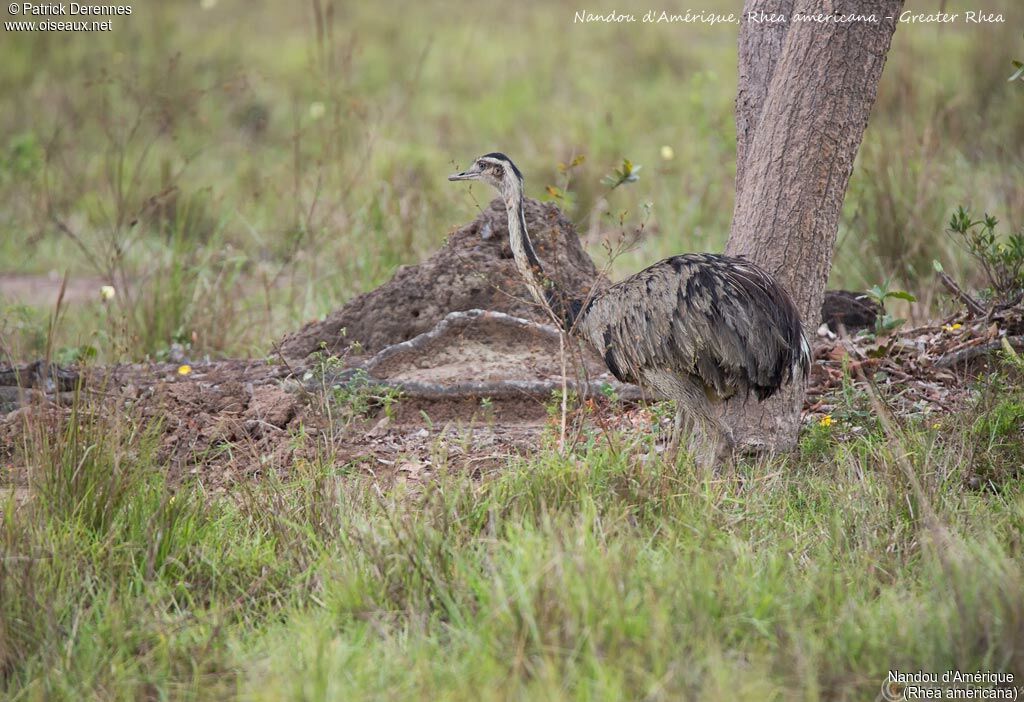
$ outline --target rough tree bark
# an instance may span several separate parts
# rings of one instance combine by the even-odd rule
[[[736,103],[737,157],[736,198],[727,254],[745,256],[769,270],[792,293],[810,334],[814,332],[832,260],[843,199],[872,106],[903,0],[745,0],[739,40],[739,84]],[[765,403],[750,402],[727,408],[726,416],[742,450],[787,451],[796,444],[804,388],[795,384]],[[874,15],[877,21],[793,21],[794,14]],[[785,23],[751,21],[751,13],[784,15]]]

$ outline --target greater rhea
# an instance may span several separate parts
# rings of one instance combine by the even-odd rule
[[[550,308],[566,331],[583,336],[603,358],[610,372],[622,382],[636,383],[676,401],[676,420],[670,449],[674,456],[681,435],[699,429],[704,436],[702,451],[712,464],[735,447],[732,429],[722,421],[718,405],[734,397],[747,397],[752,392],[759,401],[772,397],[785,383],[806,377],[810,360],[809,345],[796,308],[788,292],[761,268],[746,259],[708,253],[683,254],[667,258],[582,300],[564,294],[547,277],[527,233],[523,207],[523,176],[513,162],[502,153],[489,153],[477,159],[468,170],[448,176],[451,181],[482,180],[497,189],[506,204],[511,248],[516,266],[537,303]]]

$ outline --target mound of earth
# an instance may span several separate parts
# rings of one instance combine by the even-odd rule
[[[341,354],[356,342],[368,355],[433,329],[450,312],[477,309],[497,311],[536,321],[544,319],[530,297],[514,264],[509,243],[506,209],[502,200],[496,198],[474,221],[452,233],[445,245],[427,260],[417,265],[400,267],[391,280],[378,288],[357,297],[322,321],[312,322],[281,340],[276,348],[287,360],[300,360],[324,348],[332,354]],[[535,248],[545,265],[546,272],[564,291],[584,298],[600,275],[582,246],[572,224],[555,205],[527,199],[525,203],[526,224]]]

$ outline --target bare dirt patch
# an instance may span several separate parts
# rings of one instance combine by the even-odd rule
[[[53,307],[57,301],[63,280],[63,276],[54,271],[47,274],[0,273],[0,299],[36,307]],[[104,279],[93,276],[76,276],[68,277],[63,299],[65,303],[77,303],[99,301],[101,287],[107,283]]]

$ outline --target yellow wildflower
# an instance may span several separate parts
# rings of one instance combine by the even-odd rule
[[[184,376],[190,374],[192,370],[191,366],[187,364],[183,364],[178,367],[177,372],[179,375]]]
[[[819,426],[826,427],[830,427],[833,423],[833,419],[831,414],[827,414],[819,420]]]
[[[666,161],[674,159],[674,150],[670,145],[665,145],[661,147],[660,152],[661,158]]]
[[[962,323],[954,323],[953,325],[947,324],[943,326],[944,331],[949,332],[954,332],[962,328]]]

